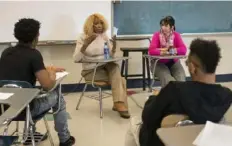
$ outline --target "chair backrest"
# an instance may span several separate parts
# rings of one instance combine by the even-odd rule
[[[0,80],[0,87],[9,88],[33,88],[33,86],[29,83],[25,81],[21,81],[9,80]]]
[[[0,80],[0,87],[5,88],[31,88],[33,87],[30,83],[23,81],[5,80]],[[0,105],[0,112],[1,114],[8,109],[8,106],[1,104]]]

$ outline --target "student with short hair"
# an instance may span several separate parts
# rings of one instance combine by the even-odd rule
[[[218,123],[222,120],[224,115],[229,108],[232,102],[232,91],[229,89],[224,87],[219,84],[216,84],[216,77],[215,73],[221,56],[220,52],[221,50],[216,41],[212,41],[200,39],[196,39],[191,42],[190,48],[190,53],[186,62],[190,74],[192,78],[192,81],[180,82],[176,81],[172,81],[168,83],[165,87],[161,89],[160,93],[156,96],[150,96],[148,100],[145,104],[142,114],[141,120],[134,118],[132,118],[131,123],[131,127],[127,134],[126,142],[125,146],[164,146],[164,145],[156,133],[157,129],[161,127],[161,123],[164,117],[174,114],[180,114],[187,115],[191,121],[192,121],[196,124],[205,124],[207,120]]]
[[[36,86],[36,80],[38,80],[44,90],[50,91],[54,87],[56,83],[56,72],[64,71],[64,68],[45,67],[41,53],[35,48],[38,42],[39,36],[40,22],[36,20],[32,19],[23,18],[18,21],[15,25],[14,30],[14,35],[18,42],[16,46],[5,49],[2,53],[0,60],[0,80],[9,80],[24,81],[29,82],[32,86]],[[62,95],[60,95],[60,110],[54,116],[55,129],[58,133],[60,143],[59,146],[70,146],[74,145],[75,141],[74,137],[70,135],[68,128],[67,116],[66,107],[64,99]],[[58,100],[58,89],[50,93],[47,97],[34,99],[30,104],[32,118],[38,116],[52,108],[56,111],[59,107]]]

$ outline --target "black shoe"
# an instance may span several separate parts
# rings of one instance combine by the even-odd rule
[[[61,142],[59,146],[71,146],[75,144],[75,138],[72,136],[70,136],[70,137],[66,142],[62,143]]]
[[[47,133],[45,134],[44,135],[38,132],[36,132],[35,131],[34,136],[35,143],[39,143],[38,142],[46,140],[48,138],[48,134]],[[32,139],[30,135],[29,135],[27,139],[24,143],[24,145],[31,145],[32,144],[31,139]]]

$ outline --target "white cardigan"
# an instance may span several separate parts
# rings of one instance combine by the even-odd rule
[[[112,44],[111,44],[108,37],[104,34],[98,35],[96,39],[86,48],[85,53],[83,53],[82,54],[81,49],[84,43],[84,41],[87,36],[85,34],[81,34],[78,38],[76,44],[76,48],[74,53],[73,56],[74,61],[89,60],[104,59],[104,45],[106,41],[110,49],[110,53],[112,50]],[[83,70],[87,70],[94,69],[96,65],[96,63],[83,63],[82,66]],[[101,64],[99,65],[103,65],[105,64]]]

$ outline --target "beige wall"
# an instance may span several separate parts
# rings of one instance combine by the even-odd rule
[[[58,66],[60,66],[65,67],[70,74],[64,81],[64,83],[77,83],[79,80],[81,76],[80,77],[81,69],[82,69],[81,64],[75,64],[72,59],[72,54],[76,46],[72,45],[65,45],[63,46],[40,46],[39,49],[42,54],[44,58],[45,64],[49,65],[52,64]],[[232,36],[227,35],[209,36],[200,36],[206,39],[212,39],[217,40],[219,44],[222,49],[222,58],[220,63],[218,67],[217,74],[231,74],[232,72],[232,64],[230,64],[232,61]],[[141,73],[142,68],[141,61],[141,57],[142,59],[141,53],[132,53],[129,55],[133,58],[129,60],[129,73]],[[119,56],[123,55],[119,48],[120,47],[135,47],[148,46],[148,41],[123,42],[121,41],[117,43],[118,48],[116,53]],[[186,45],[189,46],[191,41],[198,36],[183,36],[183,39]],[[3,46],[0,46],[0,53],[6,46],[1,45]],[[186,74],[189,75],[187,69],[182,61],[184,67],[186,71]]]
[[[75,46],[59,46],[51,47],[53,46],[49,46],[45,47],[40,47],[41,52],[44,57],[46,64],[52,64],[65,67],[71,74],[67,77],[64,83],[76,83],[78,82],[80,78],[81,66],[82,65],[73,63],[72,56]],[[232,64],[230,64],[232,61],[232,36],[220,35],[222,36],[200,36],[205,38],[206,39],[212,39],[217,40],[219,44],[222,49],[222,58],[217,71],[217,74],[228,74],[232,73]],[[133,58],[129,60],[129,73],[141,73],[142,68],[141,61],[142,56],[141,53],[132,53],[129,55]],[[118,48],[117,49],[117,54],[118,56],[122,55],[121,51],[120,51],[119,47],[133,47],[148,46],[148,42],[147,41],[123,42],[121,41],[117,43]],[[186,45],[189,46],[191,41],[198,36],[183,36],[183,39]],[[186,71],[187,75],[189,75],[187,69],[182,61],[184,67]]]

